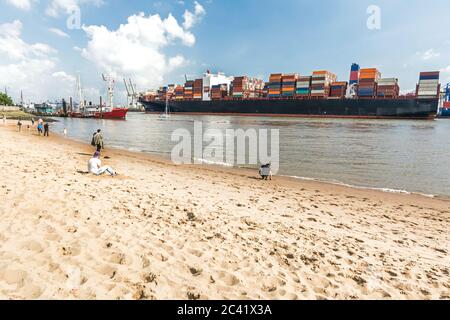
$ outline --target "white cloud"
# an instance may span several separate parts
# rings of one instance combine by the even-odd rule
[[[183,17],[184,19],[183,26],[186,30],[191,29],[194,25],[198,23],[206,13],[205,9],[204,8],[201,4],[196,1],[195,0],[195,5],[194,12],[188,11],[190,10],[185,10]]]
[[[49,28],[49,31],[61,37],[65,38],[69,38],[70,36],[68,34],[61,30],[56,28]]]
[[[196,37],[189,31],[183,28],[171,14],[163,20],[158,14],[146,16],[142,13],[129,17],[126,24],[122,24],[117,30],[109,30],[104,26],[82,26],[89,39],[87,47],[83,49],[82,54],[85,58],[93,62],[98,68],[100,72],[106,72],[119,79],[123,77],[132,77],[139,87],[143,89],[157,86],[162,84],[165,75],[182,66],[186,63],[186,59],[180,54],[168,58],[163,50],[168,46],[175,44],[179,41],[186,46],[194,46]]]
[[[420,52],[418,52],[418,55],[420,55],[421,59],[426,61],[434,59],[440,57],[440,53],[435,51],[433,48],[430,49],[422,53]]]
[[[46,13],[49,16],[57,18],[61,13],[68,14],[72,14],[75,10],[79,10],[81,5],[86,4],[91,4],[97,7],[99,7],[104,4],[104,0],[51,0],[50,4],[47,6]]]
[[[33,0],[6,0],[6,2],[14,6],[19,9],[27,11],[31,9],[32,1]]]
[[[13,22],[0,25],[0,78],[2,81],[2,85],[6,85],[17,101],[22,89],[27,100],[31,100],[35,102],[39,102],[48,98],[61,98],[66,95],[70,95],[74,90],[74,79],[58,69],[57,63],[58,61],[56,55],[58,51],[46,44],[40,43],[29,44],[21,39],[22,23],[18,20]]]

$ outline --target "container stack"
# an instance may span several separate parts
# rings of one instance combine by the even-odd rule
[[[211,89],[211,99],[214,100],[220,100],[224,99],[227,95],[227,84],[222,84],[220,85],[213,85]]]
[[[311,85],[311,81],[312,77],[310,76],[299,76],[297,80],[296,87],[296,96],[299,97],[304,98],[309,97]]]
[[[350,85],[358,84],[360,75],[360,67],[358,64],[354,63],[351,67],[350,78],[349,85],[352,86]]]
[[[167,96],[167,92],[168,88],[166,87],[160,87],[160,88],[157,93],[158,93],[158,100],[163,101],[165,101]]]
[[[435,99],[439,97],[440,87],[439,80],[440,74],[439,70],[434,72],[421,72],[420,75],[419,83],[416,90],[416,95],[418,99]]]
[[[348,83],[346,82],[333,82],[330,87],[330,91],[329,96],[330,99],[344,99],[347,91]]]
[[[175,87],[175,100],[183,100],[184,98],[184,87],[180,85],[179,85]]]
[[[296,90],[296,85],[298,77],[298,75],[296,74],[284,74],[286,75],[282,75],[282,96],[285,97],[294,97]]]
[[[263,80],[255,78],[251,78],[253,79],[249,79],[249,93],[248,98],[253,99],[263,97],[263,93],[264,87],[265,84]]]
[[[312,76],[311,87],[311,97],[318,98],[324,98],[328,97],[329,94],[330,84],[336,81],[337,77],[336,75],[328,71],[314,71]]]
[[[233,98],[245,98],[245,96],[248,91],[248,77],[246,76],[238,76],[240,77],[235,77],[232,83],[232,94]]]
[[[186,81],[184,88],[184,99],[187,100],[192,100],[193,98],[194,81]]]
[[[268,93],[269,98],[277,98],[281,96],[282,82],[282,74],[271,74],[269,80],[269,95]]]
[[[399,97],[400,92],[400,88],[398,84],[398,79],[396,78],[380,78],[378,82],[377,93],[377,97],[380,98],[394,99]]]
[[[376,68],[368,68],[366,69],[361,69],[360,71],[358,91],[358,98],[376,98],[378,80],[380,80],[381,74]]]
[[[203,87],[203,80],[201,79],[197,79],[194,81],[193,94],[193,99],[196,100],[202,100],[202,95],[204,94],[202,93]]]

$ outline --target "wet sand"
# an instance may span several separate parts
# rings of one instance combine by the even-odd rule
[[[207,166],[175,166],[166,160],[144,154],[115,150],[105,150],[102,161],[119,171],[119,177],[96,177],[85,174],[87,162],[93,152],[91,146],[53,135],[49,138],[37,137],[34,131],[28,132],[25,122],[20,135],[11,121],[9,126],[0,126],[0,298],[5,299],[440,299],[450,299],[450,202],[416,195],[393,194],[316,182],[275,177],[273,181],[260,181],[254,171]]]

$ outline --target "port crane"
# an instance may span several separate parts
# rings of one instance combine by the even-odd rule
[[[128,84],[125,78],[123,79],[127,94],[127,106],[128,106],[134,109],[138,109],[139,105],[138,103],[139,99],[139,95],[137,92],[136,86],[130,78]],[[129,98],[131,98],[131,102],[130,103]]]

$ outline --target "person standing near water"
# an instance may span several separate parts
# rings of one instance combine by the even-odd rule
[[[20,118],[17,124],[19,131],[20,132],[21,132],[21,128],[22,124],[20,120]]]
[[[93,138],[94,144],[96,147],[96,149],[99,153],[103,148],[104,150],[103,136],[101,132],[101,129],[98,129],[96,134],[95,134]]]
[[[47,121],[44,125],[44,136],[47,136],[48,138],[49,134],[49,125]]]
[[[42,123],[38,123],[37,128],[39,137],[43,132],[43,127]]]
[[[3,119],[3,125],[6,125],[6,117],[4,113],[2,117]]]
[[[68,129],[64,128],[63,133],[64,137],[68,136],[67,135],[67,130]]]

